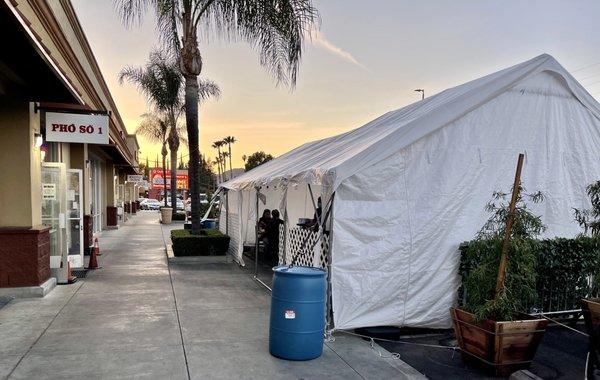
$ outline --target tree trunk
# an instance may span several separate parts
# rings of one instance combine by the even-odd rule
[[[174,214],[177,210],[177,201],[176,203],[177,197],[177,153],[178,147],[173,145],[170,152],[171,156],[171,177],[170,181],[171,193],[171,206]]]
[[[229,179],[230,181],[233,177],[232,166],[232,158],[231,143],[228,144],[229,152],[229,162],[230,172]]]
[[[221,157],[219,153],[219,159],[217,160],[218,170],[218,177],[219,181],[217,182],[221,183],[222,181],[222,172],[221,161],[220,163]]]
[[[167,190],[166,169],[166,158],[167,152],[166,148],[165,143],[163,143],[162,156],[162,164],[163,180],[164,200],[164,206],[168,208],[167,199]]]
[[[199,143],[198,112],[198,83],[196,75],[187,75],[185,78],[185,105],[186,123],[189,147],[189,181],[191,204],[191,218],[192,222],[191,231],[192,234],[200,234],[201,227],[200,223],[201,219],[200,211],[199,160],[200,162]]]

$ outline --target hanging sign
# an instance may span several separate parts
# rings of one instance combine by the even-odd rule
[[[144,181],[143,180],[143,175],[127,175],[127,181],[130,182],[136,182],[136,183]]]
[[[45,116],[46,120],[46,141],[83,143],[98,144],[109,144],[109,124],[108,115],[97,115],[81,114],[65,113],[47,112]]]

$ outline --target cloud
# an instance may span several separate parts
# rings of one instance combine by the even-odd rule
[[[330,52],[346,61],[351,63],[365,70],[369,70],[361,63],[350,53],[337,46],[331,42],[326,38],[322,32],[315,30],[312,34],[312,42],[317,46],[321,48]]]

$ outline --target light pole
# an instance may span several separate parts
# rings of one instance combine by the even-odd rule
[[[413,91],[418,92],[420,92],[422,97],[421,99],[423,100],[425,96],[425,90],[423,89],[416,89]]]

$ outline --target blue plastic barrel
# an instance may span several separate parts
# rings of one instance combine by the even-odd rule
[[[326,284],[325,273],[322,269],[298,266],[294,267],[281,266],[274,268],[270,322],[269,349],[272,355],[281,358],[291,360],[309,360],[321,356],[323,348],[325,317]]]
[[[203,228],[208,229],[215,229],[216,227],[216,223],[215,219],[207,219],[202,222]]]

